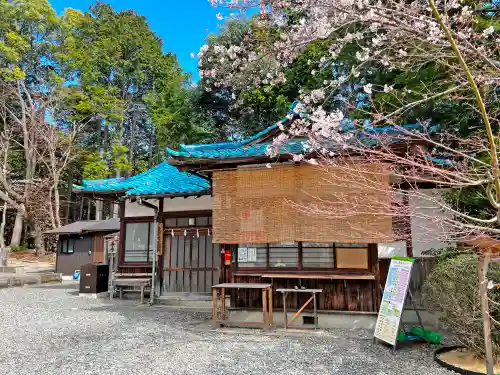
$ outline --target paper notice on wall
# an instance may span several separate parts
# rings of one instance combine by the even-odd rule
[[[246,248],[238,248],[238,263],[245,263],[249,261],[248,258],[248,249]]]
[[[375,330],[375,337],[380,340],[392,345],[396,344],[397,337],[400,323],[408,290],[414,258],[406,258],[394,257],[391,261],[376,325]]]
[[[248,262],[256,262],[257,260],[257,249],[255,248],[248,248],[247,251]]]

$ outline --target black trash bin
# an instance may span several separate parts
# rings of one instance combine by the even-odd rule
[[[85,293],[96,294],[106,292],[108,291],[109,266],[100,264],[86,264],[81,266],[80,275],[80,286],[79,293]]]

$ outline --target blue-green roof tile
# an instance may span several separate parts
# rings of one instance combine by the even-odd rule
[[[265,156],[268,147],[272,143],[266,142],[267,143],[254,144],[246,146],[239,146],[231,148],[216,148],[208,150],[186,150],[176,151],[171,149],[167,149],[168,155],[175,157],[188,157],[197,158],[220,159],[234,158],[255,157]],[[292,140],[280,147],[280,154],[301,153],[305,151],[305,142],[298,140]]]
[[[209,190],[209,185],[208,181],[198,176],[185,172],[180,172],[173,166],[163,161],[162,163],[140,174],[127,178],[117,178],[97,180],[85,180],[82,186],[75,186],[76,189],[82,192],[100,194],[124,192],[127,196],[182,194],[189,194],[202,193]]]

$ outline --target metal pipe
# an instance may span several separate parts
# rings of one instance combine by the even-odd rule
[[[143,200],[142,198],[138,198],[136,202],[140,205],[153,209],[155,213],[154,216],[154,221],[153,226],[154,224],[153,232],[154,244],[153,248],[152,271],[152,276],[150,294],[150,305],[153,305],[155,301],[155,292],[156,270],[157,244],[158,244],[157,236],[157,232],[158,222],[159,211],[158,207],[148,202]]]

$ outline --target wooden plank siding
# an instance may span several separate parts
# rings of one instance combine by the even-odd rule
[[[378,312],[381,297],[379,291],[380,278],[378,260],[378,252],[376,244],[368,244],[368,257],[369,265],[367,270],[355,269],[343,269],[337,268],[333,269],[315,270],[303,268],[299,258],[299,269],[286,271],[275,268],[265,268],[252,270],[232,270],[232,282],[241,283],[254,283],[269,282],[273,284],[273,289],[302,287],[310,289],[323,289],[323,292],[317,295],[317,305],[319,310],[327,310],[369,312]],[[244,309],[261,308],[261,297],[258,291],[246,290],[233,290],[231,296],[231,306]],[[287,297],[287,308],[296,309],[307,301],[308,296],[300,293]],[[281,293],[273,293],[273,305],[275,309],[284,308]]]
[[[272,279],[273,289],[282,288],[293,288],[299,285],[309,288],[318,288],[323,289],[323,293],[318,294],[318,309],[325,310],[377,312],[379,307],[381,294],[380,286],[384,288],[391,259],[379,259],[379,275],[380,281],[366,280],[344,280],[310,279]],[[426,278],[430,273],[436,263],[435,258],[417,258],[414,265],[409,286],[414,298],[415,303],[418,308],[424,308],[423,299],[423,288]],[[231,305],[237,308],[261,308],[260,296],[256,291],[242,290],[232,292]],[[271,281],[258,275],[249,276],[245,275],[233,275],[233,282],[249,283],[266,282]],[[295,296],[289,295],[287,302],[287,308],[297,308],[301,302],[305,302],[305,296]],[[283,307],[282,298],[278,293],[274,293],[273,306],[278,309]]]
[[[92,248],[92,239],[90,235],[59,235],[58,250],[56,265],[56,272],[65,275],[72,275],[75,270],[80,270],[83,264],[87,264],[91,262],[91,256],[89,253]],[[70,240],[74,241],[73,246],[73,253],[61,253],[61,241]]]
[[[104,237],[106,233],[103,234],[99,233],[95,233],[94,235],[93,233],[92,255],[92,263],[96,264],[99,263],[104,263],[105,259],[103,258],[105,257],[104,250]]]
[[[374,312],[378,310],[378,301],[374,299],[373,289],[376,285],[376,280],[341,280],[319,279],[284,279],[280,278],[269,280],[260,276],[242,275],[235,275],[232,282],[239,283],[253,283],[272,282],[273,286],[273,291],[280,288],[294,288],[299,285],[306,288],[315,289],[323,289],[323,293],[319,293],[317,297],[318,309],[323,310],[352,311]],[[262,308],[262,304],[260,291],[245,289],[233,291],[231,298],[231,307],[246,309]],[[308,296],[298,293],[289,296],[287,300],[287,308],[296,309],[306,302]],[[283,308],[282,294],[273,292],[273,308],[278,309]]]

